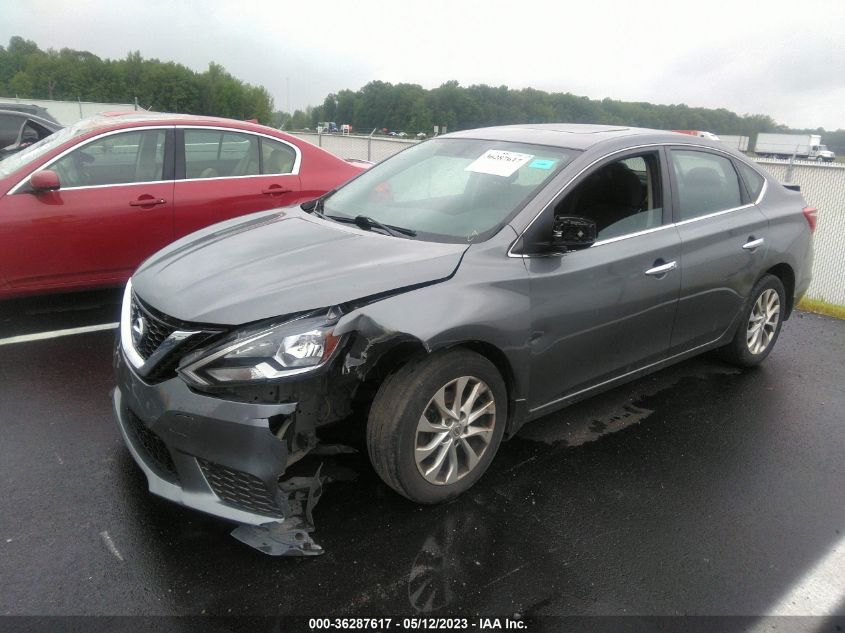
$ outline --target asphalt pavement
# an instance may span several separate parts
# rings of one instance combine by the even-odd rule
[[[335,477],[315,510],[316,540],[327,550],[324,556],[304,559],[270,558],[230,538],[231,525],[155,498],[122,443],[111,412],[113,329],[8,343],[8,338],[116,322],[120,295],[106,292],[0,303],[0,615],[299,615],[475,613],[497,615],[747,615],[845,614],[845,322],[798,312],[785,324],[777,347],[762,368],[740,371],[708,356],[688,361],[536,421],[503,446],[486,476],[466,495],[443,506],[419,507],[395,494],[377,479],[364,453],[322,459]],[[346,429],[353,444],[360,439],[360,421],[350,420]]]

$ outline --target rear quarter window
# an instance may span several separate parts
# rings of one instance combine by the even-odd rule
[[[752,201],[756,201],[759,196],[765,182],[763,177],[755,170],[750,166],[745,163],[740,161],[736,161],[736,165]]]

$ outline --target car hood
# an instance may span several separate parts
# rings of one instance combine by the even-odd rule
[[[235,325],[334,305],[407,287],[439,281],[452,275],[468,245],[435,243],[392,237],[313,217],[295,207],[247,216],[208,227],[173,243],[144,262],[132,278],[133,289],[141,299],[154,308],[179,320],[211,324]]]

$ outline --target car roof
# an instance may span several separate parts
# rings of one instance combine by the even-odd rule
[[[40,124],[49,129],[54,131],[63,127],[59,124],[28,111],[16,110],[11,110],[0,107],[0,115],[13,117],[26,120],[30,120]],[[0,104],[1,107],[4,104]]]
[[[80,131],[89,131],[107,128],[117,128],[139,126],[144,124],[199,125],[206,125],[230,127],[246,130],[258,131],[269,129],[274,129],[253,122],[210,116],[168,113],[141,111],[117,111],[113,112],[103,112],[75,123],[71,126]]]
[[[55,125],[61,125],[49,112],[48,110],[38,105],[4,101],[0,101],[0,109],[7,111],[12,111],[36,115],[51,122]]]
[[[724,146],[702,138],[661,130],[623,126],[562,123],[549,123],[545,124],[522,124],[481,128],[442,135],[438,138],[467,138],[528,143],[580,150],[585,150],[599,143],[629,137],[636,143],[670,142],[711,145],[720,148]]]

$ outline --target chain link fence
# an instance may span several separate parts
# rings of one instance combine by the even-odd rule
[[[813,279],[807,297],[836,305],[845,305],[845,165],[757,158],[756,162],[769,172],[778,181],[799,184],[807,203],[819,209],[818,223],[814,238],[814,253]],[[321,147],[340,157],[378,162],[417,142],[416,140],[334,134],[298,133],[294,136]]]
[[[819,300],[836,305],[845,305],[845,165],[819,163],[804,161],[791,161],[757,158],[756,161],[778,181],[799,184],[803,195],[809,205],[818,208],[818,222],[814,237],[814,253],[813,280],[807,294],[807,298]]]

